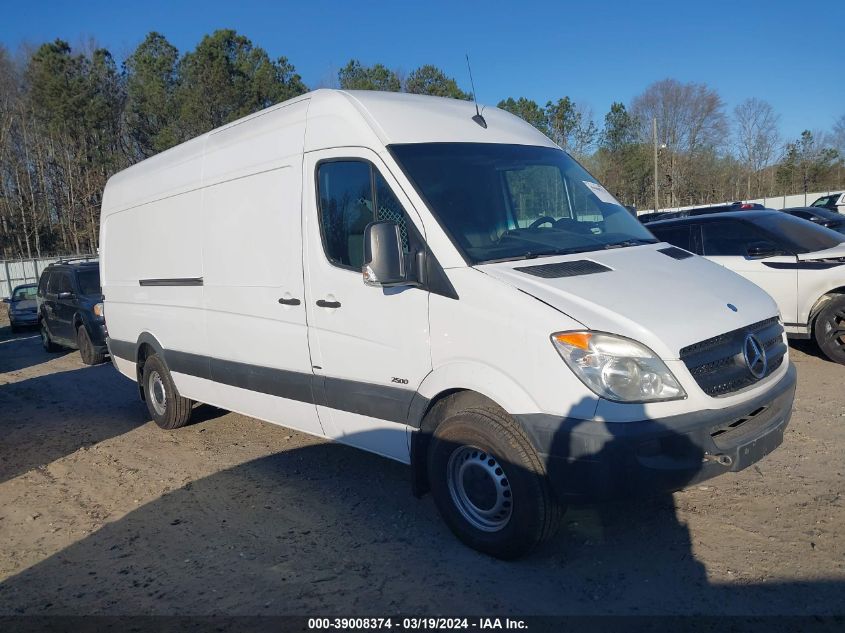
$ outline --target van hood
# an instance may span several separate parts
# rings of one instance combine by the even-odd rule
[[[660,243],[538,259],[482,264],[477,269],[536,298],[581,323],[585,328],[625,336],[645,344],[664,360],[677,359],[683,347],[778,315],[778,309],[773,299],[759,287],[725,268],[696,255],[679,260],[659,251],[671,248],[667,243]],[[596,263],[608,269],[574,276],[560,276],[547,267],[566,262],[589,262],[584,265],[596,270]]]

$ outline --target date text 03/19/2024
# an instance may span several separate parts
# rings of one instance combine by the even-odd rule
[[[308,630],[395,630],[400,631],[435,630],[523,630],[528,628],[526,622],[520,619],[490,617],[480,618],[405,617],[401,618],[373,618],[360,617],[356,618],[308,618]]]

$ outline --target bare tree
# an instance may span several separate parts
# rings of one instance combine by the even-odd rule
[[[642,142],[651,143],[651,121],[656,118],[658,131],[658,142],[668,153],[663,162],[667,165],[666,180],[671,197],[670,206],[676,206],[680,203],[695,203],[707,194],[706,186],[692,178],[691,168],[697,156],[702,152],[712,151],[723,147],[727,136],[728,127],[722,100],[718,93],[704,84],[692,83],[682,83],[674,79],[665,79],[654,83],[632,101],[631,112],[638,122]]]
[[[835,148],[839,151],[840,157],[845,157],[845,113],[838,118],[833,127],[833,136],[835,144]]]
[[[778,127],[780,118],[766,101],[750,97],[734,108],[735,139],[738,158],[745,166],[747,173],[746,198],[752,198],[752,178],[757,178],[756,194],[759,195],[761,188],[760,178],[764,169],[770,165],[776,157],[780,142]]]

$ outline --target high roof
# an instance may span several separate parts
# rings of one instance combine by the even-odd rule
[[[525,121],[496,107],[479,106],[487,128],[472,120],[477,111],[474,102],[437,97],[397,93],[321,89],[297,97],[227,124],[138,163],[110,178],[103,196],[102,212],[104,216],[142,204],[185,193],[232,178],[289,164],[300,152],[341,147],[367,147],[380,154],[389,144],[446,142],[500,143],[556,147],[554,143]]]
[[[390,92],[329,90],[317,90],[312,93],[312,103],[309,113],[309,126],[314,130],[318,125],[318,116],[326,108],[333,109],[351,119],[356,117],[343,106],[344,101],[352,106],[384,145],[406,143],[443,142],[507,143],[555,147],[552,142],[532,126],[520,118],[498,108],[479,104],[479,109],[487,125],[486,129],[473,120],[476,110],[475,102],[440,97]]]

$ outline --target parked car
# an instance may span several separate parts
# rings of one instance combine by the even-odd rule
[[[683,249],[703,256],[744,276],[766,290],[777,301],[788,337],[813,338],[829,359],[845,364],[845,235],[789,214],[768,210],[669,220],[651,223],[647,226],[658,238]]]
[[[845,192],[840,192],[820,197],[811,204],[812,207],[818,207],[827,209],[838,213],[845,214]]]
[[[474,548],[505,559],[522,555],[555,532],[563,505],[579,499],[671,490],[755,463],[780,443],[791,412],[796,379],[775,304],[763,290],[726,269],[661,244],[580,165],[530,124],[502,110],[438,97],[365,91],[319,90],[288,101],[179,145],[112,176],[104,191],[101,218],[101,269],[112,359],[119,372],[138,383],[151,417],[166,430],[186,425],[196,400],[295,428],[411,464],[416,494],[431,490],[443,518],[458,537]]]
[[[641,222],[646,223],[659,220],[719,213],[752,210],[761,210],[766,208],[762,204],[737,201],[729,204],[696,207],[675,211],[662,212],[643,214],[638,218]]]
[[[830,210],[822,207],[797,207],[782,210],[783,212],[812,222],[841,233],[845,233],[845,215]]]
[[[107,352],[106,335],[98,262],[61,261],[46,268],[40,276],[37,295],[38,313],[42,341],[45,351],[56,352],[60,347],[79,349],[83,363],[90,365],[102,363]]]
[[[8,306],[8,314],[12,332],[16,332],[26,326],[38,325],[38,318],[36,304],[36,300],[37,284],[24,284],[15,287],[10,297],[3,300]]]

